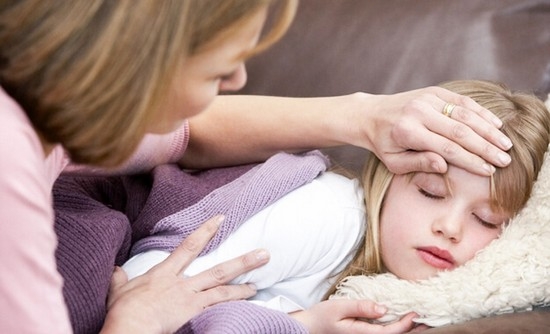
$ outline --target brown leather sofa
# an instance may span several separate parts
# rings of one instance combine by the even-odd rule
[[[505,82],[510,88],[533,92],[545,99],[550,90],[550,0],[352,0],[302,0],[295,21],[287,35],[274,47],[251,60],[248,65],[249,79],[244,93],[289,96],[326,96],[363,91],[371,93],[386,94],[423,87],[454,79],[486,79]],[[476,320],[462,324],[427,330],[427,333],[550,333],[550,313],[541,310],[532,312],[505,315]],[[326,151],[337,162],[356,171],[361,166],[367,151],[350,147],[340,147]]]

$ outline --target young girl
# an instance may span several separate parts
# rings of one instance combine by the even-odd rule
[[[479,177],[453,166],[443,175],[424,173],[413,173],[394,176],[375,156],[367,163],[363,176],[364,189],[369,223],[365,242],[345,271],[340,274],[339,278],[351,275],[380,273],[387,270],[404,279],[423,279],[431,276],[438,270],[450,270],[472,258],[476,252],[497,237],[504,224],[522,208],[529,197],[549,143],[550,115],[543,102],[535,96],[511,91],[496,83],[481,81],[455,81],[441,85],[448,89],[471,97],[501,118],[504,124],[502,131],[510,137],[514,145],[510,152],[513,162],[509,167],[498,169],[492,177]],[[422,231],[433,233],[440,240],[431,245],[429,240],[423,239]]]
[[[105,1],[8,0],[0,3],[0,203],[0,253],[4,254],[0,266],[0,332],[64,333],[71,331],[66,305],[62,293],[63,282],[55,263],[56,238],[53,228],[51,186],[70,161],[102,168],[117,167],[120,173],[147,171],[159,164],[176,162],[185,167],[205,167],[260,161],[280,150],[299,151],[348,143],[369,149],[381,156],[394,171],[427,170],[446,171],[445,157],[482,175],[492,174],[494,166],[508,165],[509,140],[497,130],[500,121],[479,105],[443,89],[429,88],[389,96],[375,96],[363,93],[316,99],[284,99],[272,97],[216,97],[219,91],[236,91],[246,83],[245,59],[275,42],[287,30],[297,7],[297,0],[257,0]],[[213,279],[209,271],[182,281],[171,274],[174,267],[183,268],[196,254],[183,245],[156,272],[126,283],[124,276],[115,271],[104,330],[130,332],[134,328],[156,332],[173,330],[204,307],[222,301],[247,297],[256,292],[249,286],[229,286]],[[214,268],[231,276],[245,272],[266,262],[250,255]],[[279,2],[281,10],[269,32],[262,34],[269,5]],[[457,104],[456,114],[464,117],[445,118],[438,113],[447,102]],[[209,228],[199,230],[192,241],[202,245],[212,234],[213,222]],[[455,139],[451,130],[460,125],[467,136]],[[452,144],[457,154],[449,155],[444,149]],[[159,292],[179,298],[156,298]],[[110,263],[105,272],[111,277],[112,267]],[[91,174],[92,168],[80,171]]]
[[[503,132],[513,140],[515,146],[509,151],[513,158],[510,166],[497,170],[493,177],[479,176],[451,164],[446,174],[418,172],[395,176],[375,155],[369,158],[362,177],[363,191],[357,181],[333,172],[326,172],[311,182],[298,188],[250,218],[213,251],[196,259],[185,271],[185,275],[192,275],[219,262],[250,249],[262,247],[270,251],[271,259],[267,265],[235,278],[236,283],[252,282],[257,286],[258,292],[250,301],[278,310],[286,312],[304,323],[312,333],[326,331],[326,320],[315,316],[315,311],[330,300],[317,304],[334,292],[337,281],[349,275],[369,275],[389,271],[401,278],[413,280],[425,279],[442,270],[451,270],[463,264],[498,236],[503,226],[525,204],[542,163],[543,156],[549,143],[550,115],[542,102],[536,96],[512,92],[500,85],[491,82],[470,80],[451,82],[441,85],[450,90],[470,97],[499,116],[504,121]],[[168,251],[150,250],[132,257],[123,267],[131,277],[141,274],[168,256]],[[410,328],[410,316],[399,323],[401,330]]]

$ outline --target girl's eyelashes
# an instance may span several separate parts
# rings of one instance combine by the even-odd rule
[[[473,213],[472,214],[477,221],[483,226],[490,229],[495,229],[499,228],[499,225],[491,223],[491,222],[486,221],[482,219],[477,215]]]
[[[445,198],[445,196],[443,195],[435,194],[426,190],[426,189],[419,187],[418,186],[418,190],[420,194],[427,198],[437,200],[441,200]]]

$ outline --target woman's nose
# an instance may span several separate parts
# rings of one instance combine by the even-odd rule
[[[222,79],[220,83],[219,90],[228,92],[237,91],[244,87],[246,83],[247,79],[247,74],[246,69],[244,64],[241,64],[230,76]]]
[[[455,213],[449,212],[444,213],[432,223],[432,232],[437,235],[444,237],[451,240],[453,242],[460,242],[462,238],[463,226],[463,219],[465,218]]]

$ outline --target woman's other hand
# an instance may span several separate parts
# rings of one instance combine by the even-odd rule
[[[490,175],[494,170],[494,165],[503,167],[509,164],[510,156],[505,152],[513,146],[509,139],[498,129],[501,125],[500,120],[489,111],[483,108],[469,98],[439,87],[430,87],[392,95],[363,95],[365,107],[368,116],[364,117],[359,129],[364,133],[357,135],[359,142],[352,143],[368,148],[377,155],[392,172],[399,174],[414,171],[437,172],[441,173],[447,171],[447,162],[463,168],[479,175]],[[443,114],[447,104],[455,105],[450,114]],[[351,120],[356,123],[362,116],[358,115]]]
[[[309,332],[313,334],[328,333],[362,334],[367,333],[375,334],[379,333],[390,334],[405,333],[413,329],[416,324],[412,321],[417,314],[411,313],[406,315],[399,320],[389,324],[375,324],[367,322],[368,319],[377,319],[381,317],[385,314],[386,310],[383,306],[378,305],[371,301],[363,300],[334,299],[336,300],[326,300],[319,303],[307,310],[292,313],[291,316],[305,325]]]
[[[126,275],[122,269],[116,268],[112,279],[108,301],[108,313],[102,333],[127,332],[172,333],[205,308],[220,302],[247,298],[253,296],[256,292],[255,287],[250,285],[226,285],[230,280],[242,274],[258,267],[268,262],[269,256],[265,250],[257,250],[215,266],[210,269],[191,277],[184,277],[181,272],[196,258],[216,232],[223,217],[213,217],[183,241],[181,245],[164,261],[155,266],[145,274],[128,281]]]

